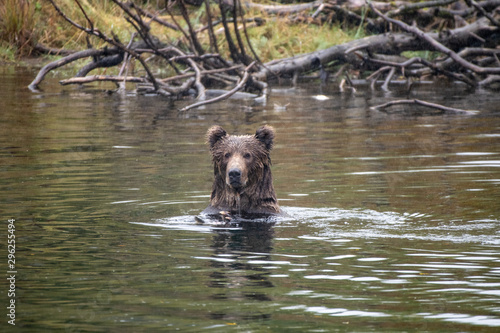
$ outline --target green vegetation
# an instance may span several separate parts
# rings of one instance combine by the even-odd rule
[[[275,59],[283,58],[327,48],[331,46],[343,43],[353,39],[356,31],[343,31],[339,26],[304,24],[289,24],[286,19],[273,18],[266,21],[265,25],[258,27],[252,28],[249,33],[251,42],[258,55],[264,62]]]
[[[30,54],[34,42],[36,25],[37,20],[35,16],[35,6],[24,0],[2,0],[0,3],[0,56],[3,58],[12,59],[16,54],[21,56]]]
[[[34,46],[39,43],[49,47],[80,50],[88,47],[85,33],[73,27],[60,16],[48,1],[8,0],[0,0],[0,60],[12,61],[23,57],[37,55]],[[261,12],[246,12],[246,17],[258,17],[266,21],[260,27],[247,22],[248,34],[253,48],[262,61],[267,61],[322,49],[360,37],[358,32],[363,29],[342,30],[339,26],[326,24],[320,25],[305,23],[290,23],[286,17],[267,16]],[[111,1],[78,0],[96,27],[110,36],[112,31],[125,44],[135,30],[125,19],[122,10]],[[82,12],[73,0],[58,0],[57,3],[66,15],[79,24],[89,26]],[[169,42],[175,42],[184,39],[183,34],[153,22],[151,26],[154,35]],[[189,7],[191,22],[196,30],[206,24],[205,6]],[[216,31],[222,26],[215,27],[219,50],[224,56],[228,55],[227,44],[224,39],[224,34]],[[208,50],[209,44],[208,31],[199,34],[200,40]],[[104,46],[103,42],[96,38],[89,39],[95,48]],[[211,7],[213,17],[218,17],[218,6]],[[166,14],[160,18],[173,23],[170,15]],[[184,21],[180,15],[174,17],[178,22],[185,25]],[[153,13],[157,8],[148,8]],[[157,6],[156,2],[149,6]],[[142,0],[137,3],[143,5]]]

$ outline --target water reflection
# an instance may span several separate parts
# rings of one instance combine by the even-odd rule
[[[211,267],[215,270],[210,275],[208,287],[215,288],[212,298],[218,300],[226,300],[240,302],[250,301],[255,302],[268,302],[273,300],[265,288],[274,288],[273,284],[269,279],[270,272],[260,262],[271,262],[270,253],[272,249],[273,229],[270,223],[253,223],[243,223],[239,231],[217,231],[212,240],[213,255],[211,259]],[[241,321],[242,320],[257,320],[270,319],[272,316],[271,312],[263,313],[263,307],[256,305],[254,310],[248,310],[241,312],[228,308],[226,312],[210,313],[210,318],[217,319]]]
[[[219,250],[221,253],[228,252],[241,251],[261,253],[270,253],[272,249],[272,242],[274,234],[274,228],[275,223],[263,222],[240,222],[239,227],[240,230],[230,232],[226,232],[222,229],[214,229],[217,235],[214,237],[213,246],[216,254]]]

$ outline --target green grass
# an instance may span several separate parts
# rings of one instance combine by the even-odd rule
[[[40,0],[35,1],[21,0],[0,0],[0,17],[5,17],[0,23],[0,59],[7,60],[28,55],[32,52],[32,47],[38,42],[51,47],[73,49],[83,49],[87,47],[85,33],[73,27],[59,15],[48,1]],[[264,19],[266,23],[261,26],[253,26],[247,22],[248,32],[251,44],[259,57],[263,62],[327,48],[353,39],[362,37],[362,28],[345,30],[336,25],[319,25],[304,23],[291,23],[285,18],[266,15],[260,12],[247,12],[247,17],[259,17]],[[124,18],[123,12],[109,0],[96,1],[86,0],[79,0],[87,15],[92,19],[94,26],[109,36],[114,32],[123,43],[127,43],[135,30]],[[89,26],[84,15],[73,0],[58,0],[57,3],[66,14],[76,22],[84,26]],[[182,34],[162,26],[151,22],[152,33],[160,38],[172,42],[183,38]],[[206,24],[206,15],[205,6],[188,8],[195,30]],[[223,56],[229,59],[229,54],[223,33],[218,33],[217,37],[219,49]],[[207,51],[209,40],[207,31],[198,36]],[[92,37],[91,42],[95,48],[106,45],[96,37]],[[218,17],[218,6],[212,6],[211,11],[214,18]],[[170,16],[164,15],[162,19],[172,22]],[[175,18],[182,23],[182,19],[180,15]],[[251,54],[250,48],[246,48],[246,53]],[[241,36],[246,41],[242,31]],[[222,28],[218,25],[215,30]]]
[[[424,51],[406,51],[401,53],[401,55],[406,57],[409,58],[417,57],[431,61],[439,57],[441,53],[426,50]]]
[[[6,54],[10,56],[13,49],[16,53],[22,55],[27,55],[31,52],[32,46],[36,43],[35,22],[36,3],[31,3],[26,0],[0,0],[0,40],[2,43],[2,50],[1,55]]]
[[[273,19],[267,21],[264,26],[252,28],[249,32],[250,40],[259,57],[265,62],[270,60],[294,56],[300,54],[311,52],[349,41],[353,38],[337,26],[322,25],[290,24],[285,20]]]

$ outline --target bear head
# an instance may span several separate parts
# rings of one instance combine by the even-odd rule
[[[243,213],[276,213],[280,211],[277,202],[272,182],[270,151],[273,147],[274,131],[272,127],[266,125],[259,128],[254,135],[243,135],[239,136],[229,135],[221,126],[212,126],[207,133],[207,142],[209,146],[214,166],[214,181],[211,198],[211,207],[217,210],[225,210]]]

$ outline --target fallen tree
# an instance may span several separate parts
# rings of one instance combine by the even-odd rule
[[[500,81],[500,25],[499,20],[500,0],[475,1],[441,0],[414,3],[401,1],[393,3],[377,2],[362,3],[358,0],[315,2],[296,5],[259,5],[249,1],[229,0],[214,3],[204,0],[206,26],[194,26],[185,2],[181,0],[164,7],[170,21],[131,2],[112,1],[123,13],[124,17],[135,30],[126,44],[111,32],[111,36],[96,27],[78,0],[74,2],[80,9],[86,24],[78,23],[61,9],[54,0],[49,0],[63,19],[88,35],[88,49],[72,53],[43,67],[29,87],[35,91],[50,71],[80,59],[91,58],[90,62],[83,66],[73,78],[62,80],[60,84],[80,84],[99,81],[115,82],[122,90],[125,82],[137,83],[137,92],[155,93],[173,98],[179,98],[187,95],[194,96],[199,100],[192,107],[224,99],[240,90],[255,92],[261,100],[266,98],[267,84],[270,80],[295,79],[314,73],[325,82],[345,76],[349,83],[352,70],[361,73],[359,78],[371,81],[374,88],[378,79],[384,78],[383,89],[388,89],[389,83],[397,77],[407,79],[443,75],[473,87],[496,88]],[[257,7],[262,11],[286,17],[291,25],[301,21],[310,24],[354,23],[377,34],[310,53],[262,63],[256,53],[248,34],[249,24],[266,25],[266,18],[246,18],[245,10]],[[176,43],[164,41],[154,34],[153,23],[183,34]],[[146,54],[152,55],[166,64],[169,70],[160,75],[151,70],[145,58]],[[122,67],[117,75],[87,75],[95,69],[118,66]],[[213,87],[229,87],[227,92],[213,99],[207,99],[206,90]],[[135,59],[145,71],[143,76],[127,75],[129,66]],[[221,35],[214,30],[219,25],[229,52],[224,55],[219,50]],[[430,51],[436,57],[405,56],[407,51]],[[97,38],[106,43],[106,47],[94,49],[89,38]],[[202,38],[210,42],[202,44]]]
[[[486,18],[482,18],[477,21],[461,28],[450,30],[445,33],[423,33],[417,36],[412,33],[389,33],[367,37],[319,51],[287,59],[281,59],[267,64],[254,76],[260,79],[297,75],[299,73],[318,69],[322,67],[348,63],[352,68],[375,71],[387,66],[395,68],[407,77],[420,77],[431,74],[443,74],[464,82],[472,86],[479,86],[485,80],[484,76],[500,74],[500,65],[497,58],[500,53],[500,49],[492,48],[479,48],[473,47],[482,41],[494,39],[500,30],[491,26]],[[439,51],[452,56],[437,59],[433,62],[417,57],[411,59],[400,57],[398,62],[390,55],[399,55],[403,52],[422,50]],[[469,57],[479,56],[486,63],[493,63],[491,67],[482,67],[464,59],[460,54]],[[477,74],[473,77],[467,76],[463,72]],[[452,50],[458,50],[458,54]],[[489,56],[489,61],[485,59]]]

